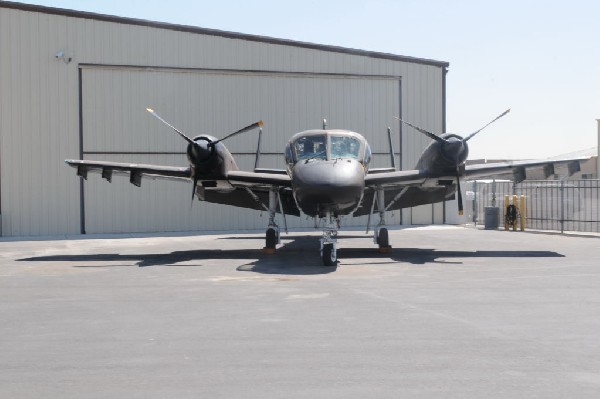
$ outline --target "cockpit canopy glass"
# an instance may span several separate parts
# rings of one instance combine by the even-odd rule
[[[294,146],[297,158],[297,161],[311,159],[320,159],[324,160],[327,159],[327,135],[310,135],[308,136],[304,136],[298,139],[294,142]]]
[[[359,159],[360,141],[354,137],[348,136],[336,136],[332,135],[330,139],[331,141],[331,151],[330,158],[333,159],[342,158],[346,158]]]
[[[351,134],[335,133],[328,133],[326,134],[308,134],[295,139],[286,150],[286,161],[289,163],[313,159],[327,160],[342,159],[355,159],[362,163],[367,164],[370,160],[370,150],[365,142],[364,156],[361,147],[361,142],[359,138]]]

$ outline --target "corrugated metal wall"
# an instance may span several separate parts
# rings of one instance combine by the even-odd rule
[[[283,167],[281,151],[293,132],[320,127],[322,118],[328,118],[329,127],[353,129],[365,135],[376,152],[387,152],[386,127],[393,127],[398,150],[400,125],[392,118],[402,110],[403,117],[438,133],[443,129],[443,67],[424,64],[278,44],[91,19],[6,8],[0,3],[0,192],[3,236],[75,234],[80,230],[80,184],[72,169],[64,166],[63,159],[78,158],[82,149],[85,159],[185,165],[184,143],[145,112],[148,105],[189,134],[212,133],[218,137],[261,118],[266,122],[263,139],[262,167]],[[178,182],[142,181],[142,188],[133,187],[126,179],[115,177],[111,185],[92,175],[84,185],[86,232],[105,232],[244,228],[265,227],[257,212],[196,203],[190,211],[191,188]],[[256,132],[226,142],[243,169],[253,167]],[[402,168],[413,167],[427,139],[407,132],[402,139]],[[442,223],[441,205],[404,210],[403,223]],[[73,60],[68,64],[54,57],[59,49]],[[385,154],[375,158],[376,166],[387,166],[389,161]]]
[[[339,75],[261,73],[190,70],[90,67],[83,68],[83,145],[85,158],[115,161],[183,165],[187,162],[184,153],[187,143],[147,113],[145,107],[150,106],[191,137],[204,132],[220,137],[260,119],[264,121],[261,167],[283,167],[282,152],[289,138],[296,132],[310,128],[320,128],[324,117],[331,127],[342,127],[384,137],[392,115],[399,113],[400,81],[396,78],[387,78]],[[99,178],[90,178],[85,183],[86,232],[110,232],[127,231],[133,227],[135,231],[192,230],[201,226],[206,229],[261,228],[266,223],[258,217],[259,212],[201,203],[190,210],[191,185],[178,182],[144,181],[141,189],[125,183],[125,187],[111,187]],[[234,137],[225,143],[235,157],[241,169],[250,170],[254,166],[257,132]],[[303,218],[290,218],[289,225],[296,226],[308,224]],[[124,207],[118,204],[137,204]]]

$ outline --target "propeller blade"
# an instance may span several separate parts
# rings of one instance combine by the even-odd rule
[[[189,143],[191,144],[195,144],[195,143],[192,139],[172,125],[165,120],[157,114],[154,110],[150,108],[146,108],[147,111],[163,123],[172,129],[176,132]]]
[[[245,127],[218,140],[213,142],[212,145],[216,145],[218,143],[236,135],[240,134],[258,127],[262,127],[264,124],[262,120],[259,121]]]
[[[458,167],[457,168],[456,172],[457,192],[458,208],[458,212],[459,216],[464,214],[462,194],[460,184],[460,171]]]
[[[441,143],[443,143],[447,141],[433,133],[426,130],[401,119],[401,118],[395,116],[393,117],[397,119],[401,122],[411,127],[424,134],[428,137],[432,139]]]
[[[508,109],[498,116],[478,130],[468,135],[463,141],[467,141],[484,129],[488,126],[496,121],[510,112],[511,109]]]

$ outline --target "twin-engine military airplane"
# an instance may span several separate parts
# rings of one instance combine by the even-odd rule
[[[129,174],[131,183],[139,187],[143,176],[191,181],[193,185],[192,201],[195,195],[202,201],[267,211],[269,215],[265,250],[272,253],[280,242],[280,228],[275,222],[276,213],[281,213],[286,227],[285,215],[300,216],[301,212],[321,222],[324,231],[321,240],[321,258],[327,267],[337,263],[337,236],[342,216],[368,216],[367,233],[373,214],[378,213],[379,221],[374,230],[373,238],[382,253],[390,248],[385,216],[388,211],[425,204],[437,203],[458,197],[458,211],[462,215],[463,203],[460,188],[460,178],[488,178],[501,177],[521,181],[526,178],[526,170],[532,168],[542,169],[546,178],[554,174],[554,165],[567,164],[571,174],[579,170],[579,160],[554,160],[522,161],[467,165],[468,147],[467,142],[483,129],[507,114],[509,109],[478,130],[464,137],[450,133],[438,135],[397,118],[403,123],[428,136],[432,141],[424,150],[413,170],[396,170],[392,168],[369,169],[372,154],[370,146],[361,134],[346,130],[307,130],[294,135],[285,148],[286,169],[255,169],[251,171],[241,171],[223,141],[233,136],[263,126],[262,120],[247,126],[221,139],[208,135],[200,135],[192,139],[148,108],[149,112],[188,142],[187,151],[189,166],[179,167],[120,163],[86,160],[65,160],[67,164],[77,169],[77,175],[87,180],[87,171],[98,172],[110,183],[113,172]],[[390,155],[394,158],[390,139]]]

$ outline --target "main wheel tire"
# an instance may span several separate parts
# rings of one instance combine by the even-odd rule
[[[323,248],[322,257],[323,262],[325,266],[335,266],[337,261],[337,256],[336,251],[333,244],[324,244]]]
[[[275,230],[276,229],[270,228],[266,230],[266,248],[273,249],[275,249],[277,244],[277,234]]]
[[[380,228],[378,236],[377,241],[380,248],[389,247],[389,239],[388,230],[385,228]]]

